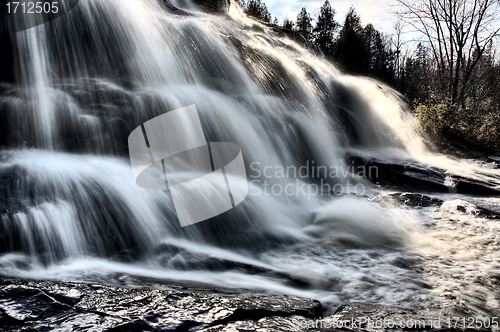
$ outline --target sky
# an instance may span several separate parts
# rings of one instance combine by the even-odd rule
[[[336,20],[342,24],[346,14],[351,6],[354,6],[362,21],[362,25],[372,23],[376,29],[387,34],[391,34],[394,32],[393,27],[396,21],[395,16],[390,12],[394,10],[393,6],[397,3],[396,0],[329,0],[331,5],[336,11]],[[272,16],[277,18],[281,21],[287,17],[294,22],[302,7],[306,7],[307,11],[312,14],[313,19],[319,12],[320,7],[324,4],[325,0],[263,0]]]
[[[336,12],[336,20],[342,25],[346,14],[351,6],[354,6],[356,11],[360,17],[363,26],[371,22],[377,30],[387,35],[395,35],[394,25],[397,23],[397,17],[393,12],[397,10],[397,0],[329,0],[332,7]],[[320,11],[321,6],[324,4],[325,0],[262,0],[267,6],[273,18],[277,17],[281,23],[286,18],[296,21],[297,15],[304,6],[315,20]],[[418,40],[427,41],[424,37],[413,29],[410,25],[405,24],[404,33],[402,37],[409,47],[415,46]],[[500,37],[496,39],[496,54],[500,60]],[[494,28],[500,28],[500,20],[494,24]]]

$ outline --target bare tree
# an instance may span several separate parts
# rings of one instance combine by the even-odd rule
[[[394,61],[396,80],[398,82],[400,81],[402,69],[408,55],[409,50],[407,46],[406,47],[407,42],[403,36],[405,27],[405,23],[402,19],[398,19],[394,26],[394,33],[390,39],[391,46],[393,47],[395,60]]]
[[[442,87],[447,93],[452,105],[457,105],[465,108],[466,89],[475,68],[483,55],[487,50],[493,39],[499,36],[500,29],[496,26],[500,4],[498,0],[398,0],[399,7],[396,13],[424,36],[429,46],[435,61],[439,75],[442,80]]]

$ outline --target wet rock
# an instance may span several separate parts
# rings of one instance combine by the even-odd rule
[[[422,194],[408,193],[396,193],[388,195],[396,200],[399,204],[415,207],[423,207],[440,206],[443,204],[443,200],[438,199],[427,196]]]
[[[369,179],[382,186],[401,190],[416,191],[441,192],[449,192],[449,187],[445,183],[445,178],[444,171],[439,171],[419,165],[406,163],[402,164],[391,162],[380,161],[374,159],[367,162],[364,167],[368,170],[366,174],[369,176]],[[373,172],[374,168],[377,172]]]
[[[0,279],[0,330],[5,331],[75,330],[110,331],[310,331],[390,331],[401,330],[424,331],[492,331],[478,326],[464,328],[460,324],[451,326],[447,317],[457,313],[445,312],[438,308],[425,308],[407,309],[362,303],[353,303],[340,306],[331,316],[323,317],[321,304],[315,300],[279,295],[249,293],[241,290],[231,293],[220,290],[210,290],[199,287],[186,288],[185,286],[173,285],[163,290],[121,288],[101,285],[8,279]],[[410,265],[414,262],[403,262]]]
[[[301,33],[273,24],[266,24],[271,27],[275,33],[282,37],[287,37],[291,39],[307,49],[317,56],[324,57],[324,54],[318,46],[304,38]]]
[[[303,88],[299,82],[292,77],[284,64],[276,57],[270,54],[264,53],[244,43],[235,36],[230,36],[229,39],[239,52],[245,67],[257,84],[259,84],[263,90],[272,95],[290,101],[297,101],[307,97],[304,95]],[[294,126],[294,130],[301,130],[296,128],[293,118],[287,119]],[[300,143],[304,144],[305,140]]]
[[[270,274],[282,276],[286,274],[276,272],[266,268],[248,263],[226,259],[221,257],[217,257],[201,251],[196,252],[188,250],[174,244],[162,244],[156,248],[154,253],[159,259],[163,266],[176,270],[191,270],[200,269],[210,271],[222,271],[235,270],[244,271],[249,274]]]
[[[422,264],[423,260],[421,258],[417,257],[395,257],[390,263],[391,265],[396,266],[403,269],[411,270]],[[420,282],[421,285],[427,288],[433,288],[429,285],[424,283],[425,282]]]
[[[446,201],[421,194],[411,193],[391,193],[393,194],[375,196],[372,200],[381,202],[382,204],[387,203],[399,205],[404,205],[412,207],[439,207],[443,210],[453,213],[457,212],[459,213],[468,214],[477,217],[491,219],[500,219],[500,213],[476,205],[459,199],[450,201]]]
[[[499,195],[500,191],[491,184],[483,181],[477,181],[458,176],[455,175],[451,177],[455,185],[455,189],[457,193],[469,194],[480,195]]]
[[[226,15],[229,10],[230,6],[230,0],[194,0],[193,2],[201,9],[209,13],[218,14],[222,14]]]
[[[186,16],[191,16],[193,15],[189,13],[170,4],[168,0],[160,0],[160,3],[163,9],[168,12],[175,15]]]
[[[479,207],[471,203],[458,199],[455,200],[444,202],[441,207],[442,210],[454,213],[458,212],[459,213],[471,215],[477,217],[492,219],[500,219],[500,214],[490,210]]]
[[[35,252],[43,264],[66,258],[68,253],[55,228],[47,227],[42,234],[35,216],[39,213],[44,213],[67,199],[64,187],[55,182],[48,182],[39,181],[38,175],[33,175],[26,167],[18,165],[3,166],[0,170],[0,253],[18,252],[27,254]],[[96,255],[114,256],[118,259],[128,261],[138,256],[140,250],[146,250],[140,245],[141,239],[139,233],[135,231],[130,221],[133,214],[124,201],[120,201],[110,191],[90,179],[87,183],[81,183],[69,181],[65,184],[71,187],[76,201],[85,203],[75,206],[78,216],[72,222],[80,228],[87,243],[92,243]],[[100,220],[94,227],[89,228],[88,220]],[[0,160],[9,160],[9,154],[0,154]],[[83,199],[84,192],[92,194]],[[26,220],[27,224],[23,225],[19,220]]]
[[[495,168],[500,168],[500,157],[498,156],[490,156],[487,158],[487,162],[491,162],[495,163],[497,167]]]
[[[3,279],[0,283],[0,325],[6,330],[43,330],[62,329],[66,330],[79,329],[98,331],[118,330],[123,331],[219,331],[230,326],[255,327],[255,329],[274,324],[276,320],[290,323],[290,317],[297,316],[313,319],[320,318],[322,314],[321,304],[317,300],[299,298],[282,295],[270,295],[246,293],[238,294],[221,294],[205,292],[194,292],[182,290],[162,290],[130,289],[97,285],[40,281],[30,281]],[[285,331],[277,327],[276,331]]]
[[[407,191],[428,192],[438,192],[445,193],[452,192],[462,194],[485,195],[500,195],[500,189],[497,184],[500,179],[500,176],[496,182],[486,180],[482,181],[448,173],[443,169],[422,164],[415,161],[389,161],[350,155],[346,155],[346,160],[349,165],[354,165],[353,169],[358,173],[363,169],[366,177],[376,184],[384,188]]]
[[[499,169],[500,167],[500,157],[496,156],[490,156],[482,158],[473,160],[476,162],[482,167],[492,169]]]

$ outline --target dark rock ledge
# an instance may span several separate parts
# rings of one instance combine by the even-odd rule
[[[192,0],[198,7],[200,9],[208,13],[213,14],[226,15],[229,10],[230,6],[230,0]],[[191,16],[193,15],[181,9],[176,7],[170,3],[170,0],[160,0],[160,3],[163,7],[163,9],[172,14],[182,16]]]
[[[332,316],[322,317],[322,305],[316,300],[273,294],[260,294],[243,291],[239,293],[229,293],[221,289],[217,291],[194,287],[195,291],[187,290],[182,286],[174,286],[168,290],[134,289],[90,284],[43,281],[31,281],[15,279],[0,279],[0,331],[202,331],[393,331],[397,330],[428,331],[489,331],[489,329],[465,329],[458,326],[451,328],[447,327],[447,319],[430,310],[426,312],[359,303],[344,305],[338,308]],[[421,325],[411,327],[398,326],[390,327],[391,322],[397,324],[408,324],[417,322]],[[434,326],[438,320],[442,323],[438,327]]]
[[[500,195],[500,176],[483,173],[483,180],[468,178],[455,174],[448,173],[446,170],[413,161],[379,160],[381,159],[370,158],[347,154],[345,158],[348,165],[353,165],[357,173],[362,169],[367,176],[372,182],[381,187],[401,191],[451,193],[477,195]]]
[[[316,319],[322,316],[322,306],[318,301],[283,295],[256,294],[247,292],[240,294],[223,294],[177,290],[164,290],[132,289],[89,284],[68,283],[45,281],[29,281],[14,279],[0,279],[0,331],[45,331],[58,329],[66,330],[119,331],[219,331],[230,326],[239,326],[243,329],[254,330],[261,328],[282,331],[279,327],[291,324],[291,317]]]

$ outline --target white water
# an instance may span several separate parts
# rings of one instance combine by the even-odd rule
[[[454,213],[432,209],[412,210],[384,207],[361,196],[281,195],[254,195],[257,188],[251,186],[251,194],[241,206],[216,219],[180,229],[169,193],[142,189],[135,185],[126,155],[126,139],[130,131],[145,121],[176,108],[196,104],[208,140],[235,142],[242,148],[247,167],[254,162],[264,166],[302,167],[307,162],[347,169],[343,156],[350,150],[364,155],[414,159],[479,178],[497,173],[467,164],[428,154],[416,129],[416,124],[396,92],[373,80],[343,75],[335,67],[285,37],[281,37],[232,6],[228,17],[209,15],[193,10],[194,16],[176,16],[164,12],[155,0],[81,0],[76,9],[51,23],[15,34],[18,48],[16,83],[5,85],[0,104],[10,123],[0,170],[5,206],[0,216],[4,255],[0,256],[0,272],[5,275],[33,278],[113,282],[114,273],[182,281],[195,281],[224,287],[264,289],[321,299],[325,304],[337,305],[350,300],[402,305],[444,303],[449,290],[462,287],[460,279],[446,278],[450,264],[461,264],[467,277],[479,270],[488,278],[497,270],[498,258],[492,253],[499,248],[495,227],[468,215],[460,227],[447,227]],[[452,244],[445,244],[448,237],[462,243],[479,243],[476,256],[457,255]],[[346,175],[330,179],[331,184],[364,185],[368,196],[375,190],[365,179]],[[490,315],[499,295],[493,295],[474,309]],[[311,184],[307,179],[272,178],[271,184]],[[467,227],[481,228],[485,236],[460,237]],[[476,295],[492,287],[467,283],[467,290]],[[477,265],[482,255],[492,255],[489,260]],[[494,198],[485,198],[487,205],[499,204]],[[251,266],[268,273],[251,273]]]

